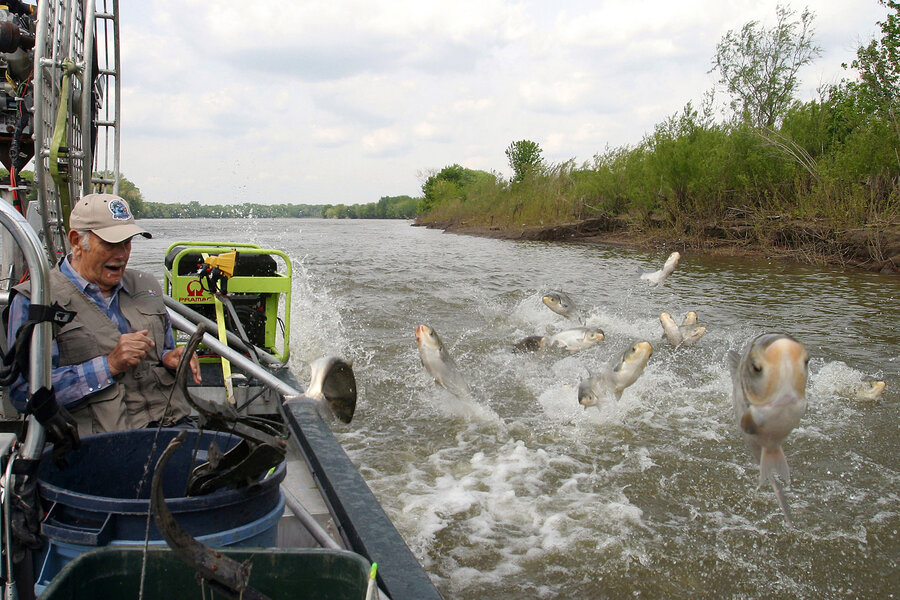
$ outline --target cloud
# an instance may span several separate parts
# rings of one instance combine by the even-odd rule
[[[351,137],[351,132],[345,128],[339,127],[325,127],[313,126],[312,133],[312,139],[319,147],[337,147],[345,145]]]
[[[362,146],[366,155],[379,157],[388,156],[396,156],[408,150],[410,145],[408,137],[405,133],[397,128],[381,128],[373,131],[362,138]]]
[[[547,160],[589,160],[609,146],[634,145],[657,124],[712,87],[711,58],[722,35],[752,19],[773,22],[777,0],[688,0],[678,3],[660,0],[562,0],[542,3],[513,0],[412,1],[364,0],[261,1],[249,4],[184,0],[178,3],[154,1],[120,4],[123,96],[123,171],[152,200],[196,199],[202,202],[372,202],[385,195],[421,194],[417,173],[457,163],[487,171],[508,169],[504,150],[512,140],[531,139],[542,145]],[[825,51],[816,64],[803,70],[803,100],[811,99],[818,85],[849,75],[839,64],[852,58],[857,43],[870,39],[885,8],[811,0],[818,41]]]

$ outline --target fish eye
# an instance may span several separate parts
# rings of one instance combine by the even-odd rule
[[[753,360],[750,364],[751,370],[756,374],[760,374],[763,370],[763,366],[754,361]]]

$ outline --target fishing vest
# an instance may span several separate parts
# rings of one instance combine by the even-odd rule
[[[119,308],[130,324],[132,331],[148,330],[148,335],[155,344],[137,366],[115,376],[113,384],[85,397],[84,401],[68,409],[78,425],[79,435],[142,428],[155,421],[167,426],[190,414],[190,407],[180,389],[176,389],[174,374],[160,361],[166,338],[166,311],[159,282],[153,277],[140,271],[126,270],[122,281],[129,294],[122,290],[118,294]],[[59,350],[59,366],[79,364],[99,356],[108,355],[115,347],[121,334],[114,322],[57,267],[50,272],[51,297],[64,309],[77,312],[74,320],[64,325],[53,324],[53,334]],[[30,298],[30,281],[15,288]]]

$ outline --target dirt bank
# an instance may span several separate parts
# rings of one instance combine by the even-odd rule
[[[511,229],[496,227],[473,226],[455,222],[415,223],[421,226],[440,229],[453,233],[503,239],[607,244],[650,250],[685,250],[717,255],[760,256],[813,264],[848,266],[884,273],[900,274],[900,223],[893,223],[877,228],[864,228],[836,231],[821,223],[772,217],[762,226],[738,219],[730,220],[712,220],[700,227],[692,227],[698,234],[678,234],[663,228],[642,228],[611,217],[606,217],[544,227],[526,227]]]

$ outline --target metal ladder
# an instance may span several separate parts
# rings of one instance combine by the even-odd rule
[[[83,190],[107,191],[118,195],[119,181],[120,129],[120,112],[121,102],[118,0],[102,0],[103,6],[94,12],[94,30],[97,43],[97,51],[95,55],[92,46],[85,50],[85,62],[89,63],[96,55],[98,68],[98,77],[94,84],[95,94],[101,99],[106,99],[101,109],[101,114],[91,116],[87,103],[82,105],[82,122],[93,122],[97,130],[96,142],[92,145],[89,131],[84,131],[82,147],[93,148],[92,169],[84,169]],[[95,1],[89,2],[94,7]]]
[[[116,192],[118,187],[120,131],[120,70],[118,0],[100,0],[102,6],[97,10],[97,0],[47,0],[39,4],[35,49],[34,98],[35,184],[38,194],[37,205],[28,209],[39,211],[44,243],[52,259],[61,258],[68,250],[66,231],[70,206],[84,195],[97,190]]]

